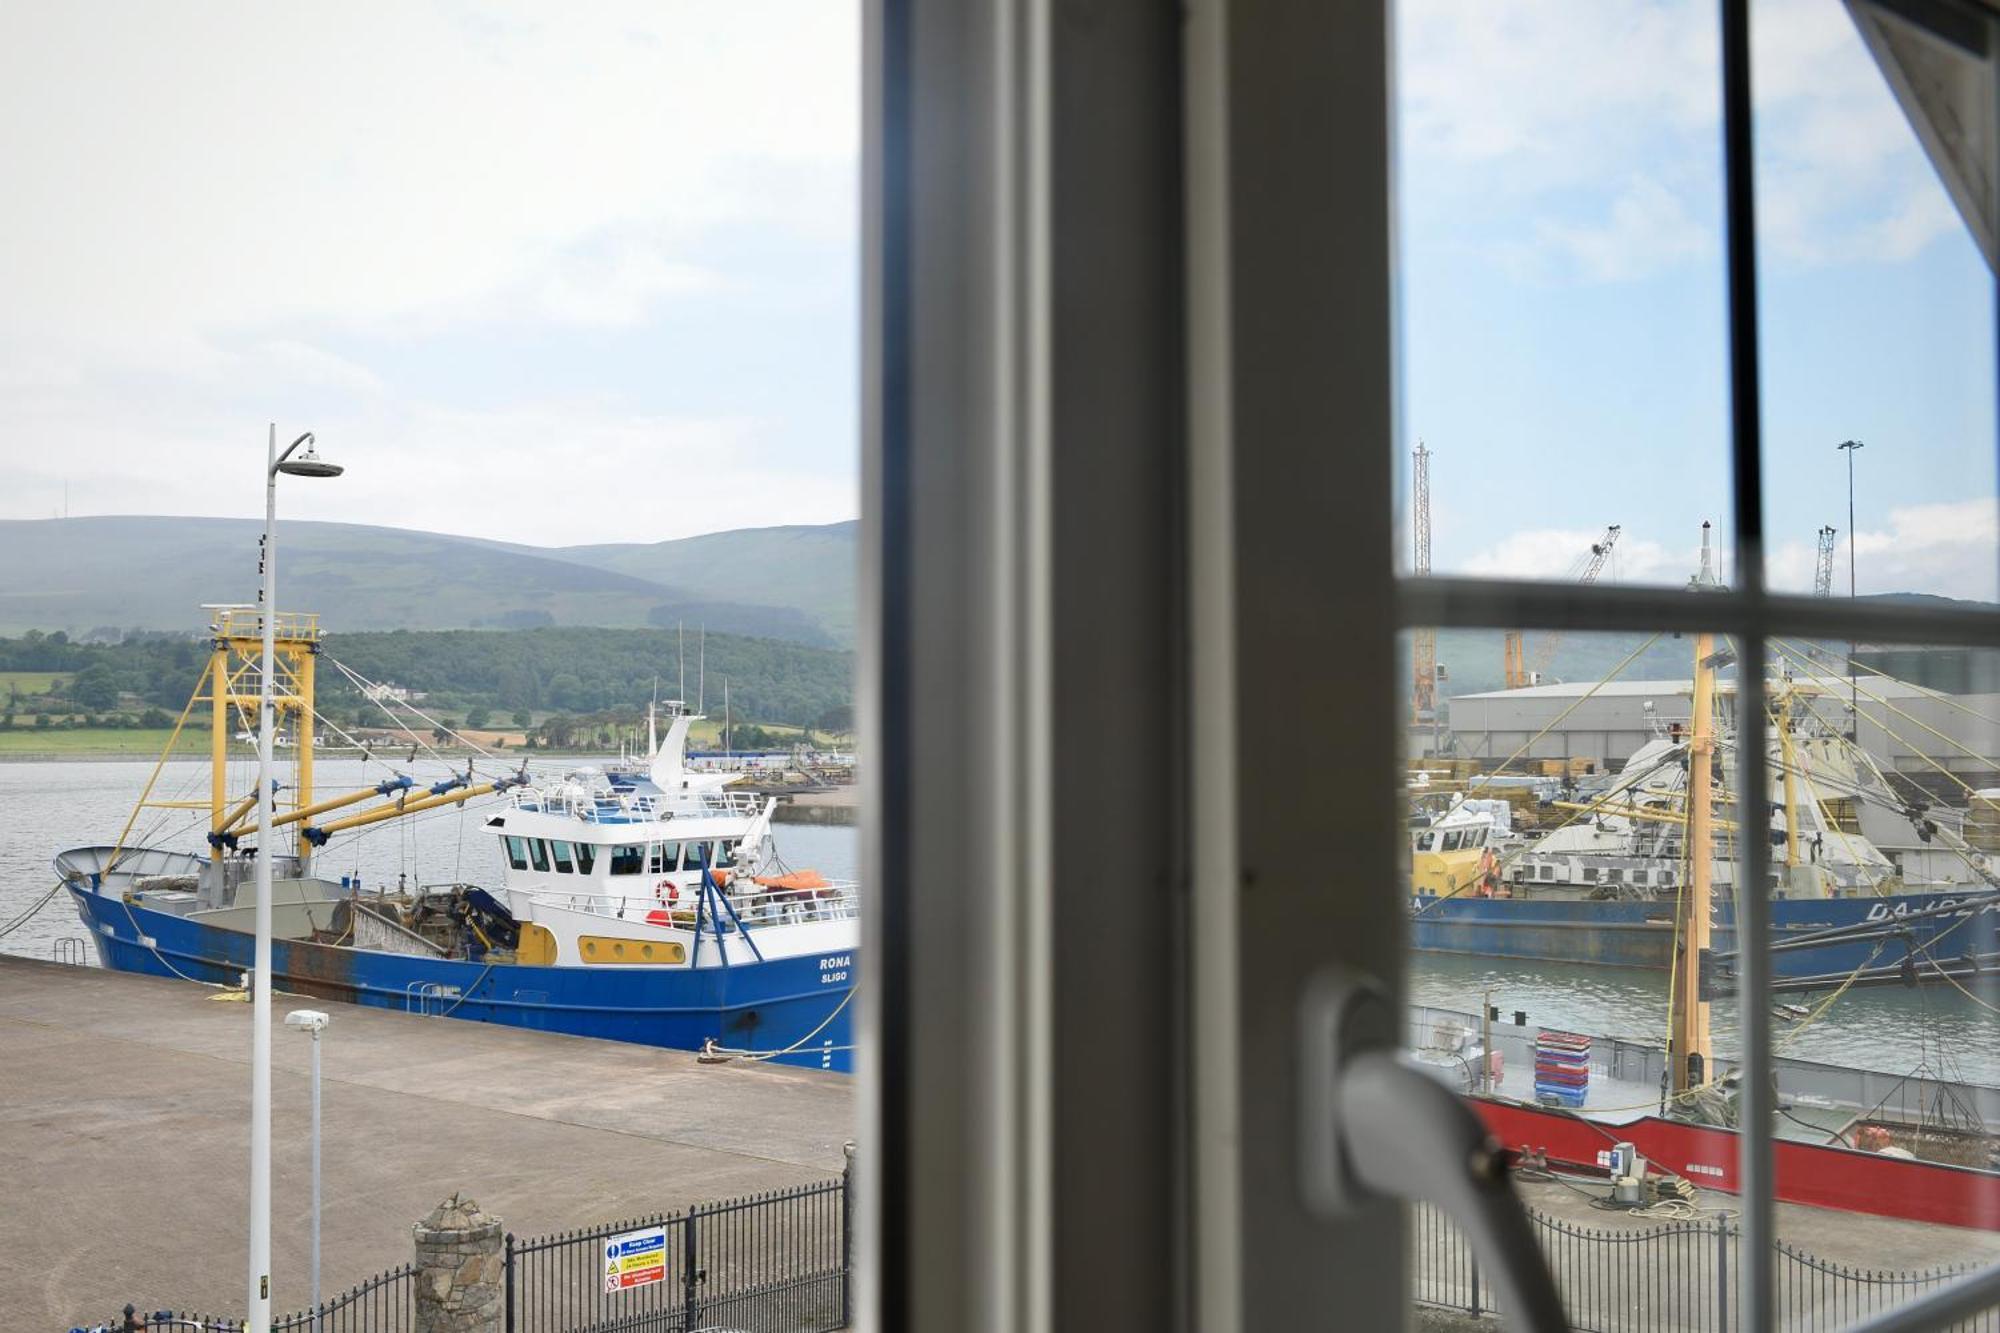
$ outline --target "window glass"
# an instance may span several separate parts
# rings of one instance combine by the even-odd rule
[[[634,875],[645,872],[647,859],[646,849],[643,845],[623,844],[612,848],[609,870],[612,875]]]
[[[1395,237],[1401,430],[1398,562],[1406,572],[1666,585],[1685,580],[1699,518],[1730,512],[1718,38],[1714,5],[1690,0],[1598,0],[1576,5],[1527,0],[1403,0],[1395,6]],[[1522,671],[1577,674],[1529,648]]]
[[[543,839],[529,839],[528,841],[533,867],[536,871],[547,872],[550,868],[547,844]]]
[[[685,844],[682,868],[686,870],[701,869],[709,864],[709,843],[692,841]]]
[[[1913,1300],[1953,1275],[2000,1259],[1991,1228],[2000,1211],[2000,1175],[1960,1172],[1957,1165],[1993,1166],[2000,1128],[2000,971],[2000,920],[1989,883],[2000,833],[2000,652],[1890,643],[1862,647],[1849,674],[1846,645],[1774,637],[1772,655],[1774,938],[1782,945],[1790,923],[1809,921],[1846,932],[1826,950],[1781,948],[1772,955],[1773,1045],[1779,1112],[1769,1130],[1778,1141],[1776,1266],[1779,1289],[1820,1284],[1819,1305],[1855,1315]],[[1836,1196],[1841,1178],[1865,1184],[1865,1204],[1901,1221],[1915,1243],[1908,1248],[1880,1246],[1876,1231],[1888,1218],[1857,1218]],[[1733,1056],[1734,968],[1723,966],[1718,1006],[1718,1057]],[[1803,1310],[1780,1305],[1788,1327],[1806,1326]]]
[[[1438,637],[1452,648],[1449,695],[1411,728],[1401,784],[1409,817],[1471,828],[1462,839],[1447,829],[1438,853],[1414,855],[1407,872],[1407,1055],[1421,1070],[1461,1095],[1508,1150],[1541,1154],[1516,1182],[1575,1328],[1678,1328],[1684,1312],[1714,1312],[1734,1271],[1716,1272],[1716,1226],[1737,1208],[1731,1197],[1702,1191],[1679,1218],[1620,1209],[1598,1154],[1627,1139],[1651,1144],[1664,1135],[1659,1080],[1670,1032],[1671,963],[1684,899],[1673,890],[1622,882],[1632,862],[1673,863],[1685,855],[1689,720],[1698,647],[1705,648],[1719,725],[1727,727],[1731,670],[1713,642],[1668,633],[1571,635],[1564,652],[1581,667],[1573,678],[1508,689],[1509,635],[1499,630],[1457,630]],[[1408,1211],[1411,1299],[1420,1306],[1491,1314],[1490,1280],[1475,1268],[1458,1227],[1435,1207],[1417,1204]],[[1726,800],[1711,802],[1709,835],[1724,883],[1733,851],[1719,825],[1730,818]],[[1730,790],[1710,750],[1711,791]]]
[[[508,836],[505,840],[509,864],[513,869],[524,870],[529,866],[524,840],[518,837]]]
[[[578,873],[591,874],[595,858],[595,849],[591,844],[583,842],[573,844]]]
[[[1919,593],[1990,602],[2000,593],[2000,537],[1996,537],[1995,314],[1993,273],[1863,34],[1903,34],[1898,51],[1927,50],[1940,71],[1953,67],[1949,46],[1891,16],[1788,0],[1762,0],[1751,7],[1756,110],[1755,174],[1764,465],[1769,578],[1783,592],[1877,599]]]
[[[571,844],[566,841],[554,840],[551,845],[555,869],[558,873],[568,874],[573,873],[573,867],[571,853]]]

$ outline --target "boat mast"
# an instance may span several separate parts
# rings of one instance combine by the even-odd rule
[[[1696,635],[1687,796],[1687,850],[1689,873],[1677,916],[1678,953],[1676,957],[1670,1039],[1671,1089],[1678,1094],[1703,1084],[1711,1057],[1709,1002],[1701,994],[1701,960],[1710,950],[1713,852],[1712,779],[1714,744],[1713,715],[1713,634]]]
[[[1677,953],[1674,959],[1669,1059],[1671,1091],[1679,1095],[1704,1084],[1712,1057],[1709,1004],[1701,988],[1702,959],[1710,953],[1713,846],[1714,669],[1715,663],[1714,635],[1703,631],[1695,636],[1689,748],[1685,838],[1689,869],[1676,920]],[[1709,523],[1703,522],[1700,570],[1691,584],[1696,589],[1717,587],[1711,560]]]

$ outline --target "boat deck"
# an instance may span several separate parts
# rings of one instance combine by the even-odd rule
[[[525,1236],[836,1176],[856,1123],[852,1080],[844,1075],[770,1065],[701,1065],[692,1054],[277,995],[273,1075],[273,1289],[280,1310],[307,1303],[309,1168],[308,1040],[281,1027],[284,1012],[306,1006],[331,1013],[323,1054],[323,1287],[330,1294],[410,1258],[410,1225],[457,1189]],[[125,1304],[240,1310],[244,1284],[250,1006],[191,983],[0,956],[0,1159],[15,1164],[0,1218],[0,1304],[11,1327],[66,1327]]]

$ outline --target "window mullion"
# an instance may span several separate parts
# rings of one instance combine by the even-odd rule
[[[1737,1116],[1741,1213],[1738,1319],[1742,1328],[1769,1328],[1774,1316],[1775,1212],[1771,1135],[1774,1092],[1769,963],[1769,797],[1766,756],[1764,597],[1765,592],[1759,343],[1749,0],[1720,0],[1729,348],[1734,496],[1735,587],[1749,625],[1739,639],[1738,695],[1735,720],[1737,811],[1734,938],[1739,963],[1737,1000],[1740,1084]]]

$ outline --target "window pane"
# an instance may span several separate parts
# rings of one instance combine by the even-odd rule
[[[1516,1159],[1518,1186],[1575,1328],[1708,1328],[1728,1281],[1717,1262],[1716,1217],[1736,1206],[1729,1196],[1703,1197],[1698,1216],[1677,1220],[1614,1208],[1612,1178],[1598,1156],[1623,1140],[1649,1145],[1680,1126],[1660,1113],[1677,941],[1690,929],[1691,891],[1711,893],[1726,923],[1730,820],[1726,798],[1705,808],[1716,867],[1699,887],[1688,874],[1690,756],[1705,752],[1711,791],[1723,794],[1735,671],[1725,641],[1675,634],[1567,635],[1561,655],[1576,671],[1532,686],[1507,688],[1505,665],[1519,655],[1515,635],[1454,629],[1437,634],[1448,693],[1435,713],[1412,727],[1402,783],[1410,832],[1407,1050],[1418,1066],[1462,1094]],[[1491,1313],[1490,1281],[1476,1270],[1461,1234],[1438,1210],[1420,1205],[1409,1210],[1412,1299],[1419,1304]],[[1692,724],[1696,657],[1702,657],[1714,722],[1697,736]]]
[[[1739,876],[1737,643],[1723,637],[1584,634],[1565,646],[1591,675],[1524,689],[1490,688],[1503,634],[1455,630],[1439,635],[1468,684],[1412,735],[1405,784],[1411,833],[1408,1050],[1419,1065],[1467,1096],[1522,1166],[1518,1182],[1576,1328],[1606,1329],[1740,1326],[1734,1286],[1743,1258],[1738,1217],[1736,933]],[[1984,849],[2000,846],[2000,654],[1864,645],[1858,679],[1848,678],[1842,648],[1779,639],[1769,645],[1770,910],[1774,935],[1779,1327],[1832,1330],[1936,1285],[1937,1271],[2000,1258],[2000,1177],[1963,1167],[1991,1165],[2000,1110],[2000,912],[1994,912]],[[1423,1304],[1488,1309],[1461,1237],[1434,1209],[1412,1209],[1412,1298]],[[1709,748],[1708,857],[1698,856],[1689,795],[1704,737]],[[1989,672],[1991,693],[1959,695],[1925,685]],[[1697,658],[1707,663],[1713,703],[1701,728],[1694,709]],[[1450,851],[1452,830],[1489,831],[1491,846]]]
[[[1518,0],[1403,0],[1396,8],[1398,366],[1401,388],[1400,465],[1409,473],[1421,448],[1428,478],[1411,477],[1400,502],[1402,568],[1425,569],[1417,500],[1428,496],[1428,570],[1441,574],[1668,584],[1686,580],[1700,519],[1730,512],[1717,26],[1712,3],[1617,0],[1565,6]]]
[[[1784,1327],[1839,1328],[1918,1296],[1952,1272],[2000,1259],[2000,1160],[2000,913],[1995,912],[1992,854],[2000,841],[2000,653],[1863,644],[1849,674],[1843,645],[1772,642],[1774,873],[1773,1037],[1778,1091],[1776,1124],[1777,1276]],[[1826,948],[1801,947],[1801,938],[1834,929],[1847,932]]]
[[[1774,588],[1874,597],[1913,593],[1993,601],[2000,558],[1996,529],[1994,286],[1988,265],[1847,7],[1800,0],[1758,0],[1752,10],[1757,141],[1755,154],[1769,575]],[[1892,17],[1861,17],[1867,31],[1898,34],[1891,61],[1923,56],[1919,81],[1946,86],[1955,60],[1950,47]]]

